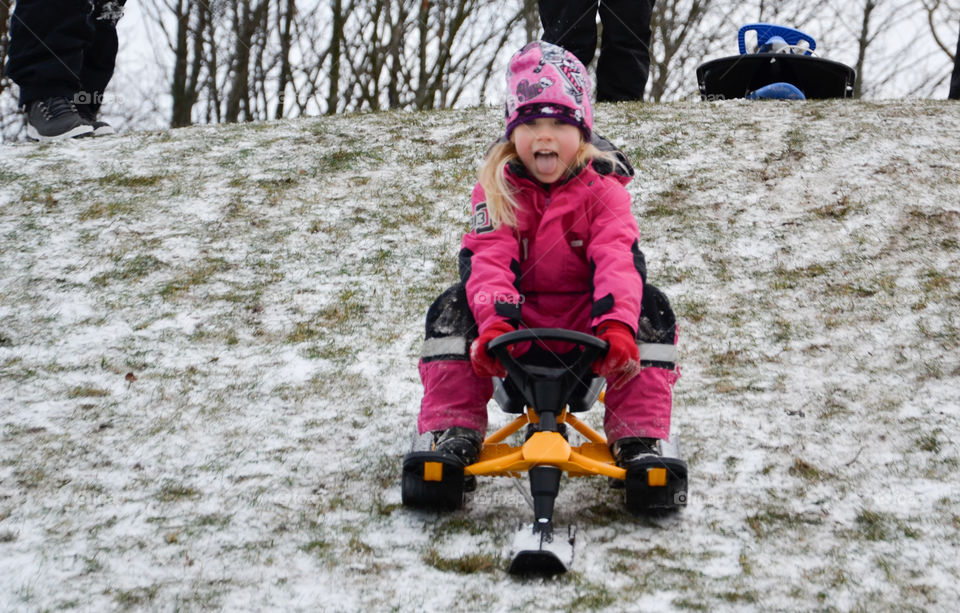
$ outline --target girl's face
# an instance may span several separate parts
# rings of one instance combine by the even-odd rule
[[[520,159],[530,174],[541,183],[552,184],[565,175],[575,162],[581,143],[581,131],[577,126],[552,118],[537,118],[527,123],[521,124],[514,129],[511,135]]]

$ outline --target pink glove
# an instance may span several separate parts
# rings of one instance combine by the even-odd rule
[[[492,355],[488,352],[486,347],[489,342],[501,335],[516,330],[513,326],[505,321],[499,321],[489,326],[470,346],[470,357],[473,368],[477,375],[481,377],[506,377],[506,371],[502,364]]]
[[[639,351],[634,333],[627,325],[615,320],[609,320],[600,324],[596,331],[596,336],[608,343],[609,347],[605,356],[597,360],[593,365],[594,370],[602,377],[616,379],[610,388],[616,389],[627,383],[640,372]]]

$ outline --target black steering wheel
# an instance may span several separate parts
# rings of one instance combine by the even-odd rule
[[[503,366],[525,398],[539,413],[550,412],[559,414],[577,383],[592,377],[591,368],[593,363],[608,351],[608,343],[594,336],[576,331],[557,328],[530,328],[502,334],[488,343],[487,349]],[[558,341],[570,343],[579,347],[581,351],[571,364],[560,367],[547,367],[525,364],[517,360],[509,351],[509,347],[525,341]]]

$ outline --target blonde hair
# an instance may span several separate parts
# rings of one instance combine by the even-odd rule
[[[508,180],[504,170],[508,165],[520,159],[514,141],[509,140],[497,143],[490,148],[478,173],[478,180],[485,194],[487,209],[494,227],[498,227],[502,224],[512,228],[516,227],[519,204],[515,197],[517,190]],[[614,170],[627,170],[615,152],[611,151],[602,151],[593,144],[582,140],[573,164],[563,176],[569,176],[577,172],[593,160],[600,160],[609,164]]]

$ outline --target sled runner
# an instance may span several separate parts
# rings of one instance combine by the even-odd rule
[[[439,510],[452,510],[462,506],[464,492],[475,477],[528,475],[534,515],[533,524],[522,524],[515,537],[510,573],[558,574],[565,571],[572,561],[576,528],[561,528],[553,524],[554,505],[562,477],[603,476],[618,482],[624,487],[626,508],[635,514],[655,514],[677,510],[687,504],[687,467],[675,445],[661,441],[659,455],[651,454],[629,464],[629,470],[617,465],[604,437],[573,414],[590,409],[600,397],[605,380],[592,374],[591,365],[608,350],[605,342],[591,335],[562,329],[525,329],[505,334],[491,341],[487,348],[506,368],[507,378],[496,381],[494,398],[505,412],[520,415],[485,439],[477,462],[465,467],[454,456],[429,449],[430,434],[419,437],[403,461],[402,494],[404,505]],[[541,340],[559,341],[577,346],[577,350],[563,357],[553,355],[552,363],[528,363],[511,355],[509,348],[520,343]],[[587,440],[575,446],[568,441],[571,429]],[[518,446],[505,441],[512,435],[522,433],[524,440]]]
[[[852,96],[856,72],[845,64],[813,56],[816,43],[812,37],[798,30],[766,23],[755,23],[741,27],[738,33],[739,55],[725,57],[702,63],[696,70],[701,97],[706,100],[718,100],[739,98],[758,99],[809,99],[846,98]],[[746,38],[749,32],[756,32],[757,52],[748,52]]]

